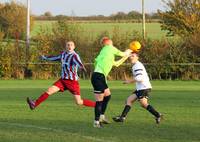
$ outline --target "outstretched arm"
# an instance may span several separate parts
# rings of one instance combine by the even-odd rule
[[[129,56],[125,56],[123,57],[117,61],[114,61],[114,66],[118,67],[123,63],[124,63]]]
[[[128,84],[137,82],[133,79],[131,80],[127,80],[123,81],[123,84]]]
[[[41,59],[43,60],[54,61],[60,61],[61,57],[61,55],[55,56],[47,56],[41,55]]]
[[[129,57],[132,51],[133,50],[128,49],[126,50],[124,50],[126,51],[121,53],[123,53],[123,57],[119,60],[114,62],[114,66],[118,67],[119,66]]]

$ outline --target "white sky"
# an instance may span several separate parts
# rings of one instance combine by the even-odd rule
[[[137,11],[141,11],[141,4],[142,0],[30,0],[31,2],[31,13],[36,15],[40,15],[46,13],[44,12],[49,11],[54,15],[60,15],[58,14],[66,15],[70,15],[74,12],[76,16],[84,16],[99,15],[103,15],[107,16],[118,12],[125,12],[125,13],[129,12],[133,10]],[[156,12],[158,8],[159,9],[164,10],[164,5],[162,1],[163,0],[144,0],[145,2],[145,11],[148,13]],[[15,1],[20,2],[26,4],[26,0],[13,0]],[[8,2],[13,1],[11,0],[0,0],[0,2]]]

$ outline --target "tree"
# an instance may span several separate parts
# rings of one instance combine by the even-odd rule
[[[142,18],[142,14],[136,11],[132,11],[128,13],[128,18],[131,19],[141,19]]]
[[[27,10],[25,6],[19,3],[16,3],[12,1],[11,3],[7,3],[3,4],[0,3],[0,29],[4,32],[6,37],[11,38],[23,38],[24,34],[25,36],[26,28],[26,16]],[[33,19],[31,16],[31,27],[33,24]]]
[[[182,37],[184,37],[188,35],[194,34],[200,30],[200,0],[163,0],[163,1],[166,5],[168,8],[168,10],[164,12],[158,11],[159,15],[161,16],[162,22],[161,28],[164,30],[169,30],[168,35],[178,35]]]
[[[127,14],[123,12],[119,12],[116,14],[111,15],[111,18],[114,20],[125,20],[127,18]]]
[[[44,16],[48,17],[52,17],[53,16],[51,12],[48,11],[44,13]]]

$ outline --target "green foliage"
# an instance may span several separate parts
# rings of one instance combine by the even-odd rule
[[[167,57],[167,56],[169,53],[169,46],[167,41],[163,40],[152,40],[154,41],[149,40],[145,42],[145,45],[141,53],[141,61],[145,63],[148,63],[147,69],[149,73],[151,79],[152,77],[152,79],[156,78],[161,79],[165,77],[162,77],[162,74],[169,71],[169,65],[170,61]]]
[[[163,12],[159,11],[162,21],[162,25],[161,26],[163,30],[169,30],[168,35],[177,35],[182,38],[180,39],[183,41],[179,44],[174,45],[176,46],[170,45],[170,54],[171,63],[176,63],[185,62],[183,63],[193,62],[200,63],[200,39],[199,41],[200,33],[200,1],[198,0],[183,0],[185,1],[177,0],[168,0],[164,2],[167,5],[168,9],[166,12]],[[191,74],[187,72],[189,72],[195,68],[186,68],[184,66],[180,67],[174,67],[174,70],[179,70],[179,72],[189,74]],[[194,72],[193,74],[194,76],[198,73]]]
[[[141,21],[142,17],[142,14],[136,11],[133,11],[129,12],[127,16],[130,18],[128,19],[140,19]]]
[[[159,11],[159,15],[161,16],[162,22],[162,26],[161,26],[163,30],[169,30],[168,35],[172,35],[176,34],[182,37],[184,37],[187,35],[193,34],[197,32],[199,32],[200,28],[200,1],[198,0],[183,0],[185,1],[179,0],[164,0],[165,3],[168,8],[168,10],[164,12]]]
[[[72,23],[65,20],[61,20],[59,21],[54,25],[53,30],[53,34],[56,38],[55,37],[55,41],[58,40],[61,42],[62,47],[61,49],[65,48],[64,47],[64,45],[66,41],[71,41],[69,40],[75,41],[75,42],[77,46],[81,44],[78,43],[81,41],[81,37],[83,36],[84,31],[82,27],[78,24],[77,24],[74,22],[72,22]]]
[[[182,79],[186,80],[193,79],[199,80],[200,78],[198,67],[193,64],[191,66],[187,65],[182,65],[182,63],[198,63],[200,58],[196,58],[197,52],[196,54],[197,49],[189,46],[191,42],[186,43],[180,40],[169,40],[164,39],[158,40],[154,40],[150,39],[142,40],[142,36],[137,31],[131,30],[126,30],[126,31],[119,26],[113,26],[113,30],[102,29],[101,31],[89,32],[84,29],[82,25],[75,22],[67,21],[63,21],[54,22],[52,26],[41,27],[38,31],[37,35],[32,39],[33,43],[31,43],[30,50],[30,57],[29,61],[30,63],[28,67],[32,73],[31,77],[34,79],[43,79],[56,78],[60,77],[60,63],[54,63],[45,61],[41,61],[40,56],[43,55],[55,55],[60,54],[61,51],[65,50],[65,41],[74,40],[76,45],[75,51],[76,50],[80,56],[84,64],[85,63],[90,63],[85,65],[87,69],[87,74],[79,73],[80,77],[89,79],[93,71],[93,63],[95,58],[101,49],[100,39],[105,36],[109,37],[113,40],[114,46],[115,46],[122,51],[124,51],[132,40],[137,40],[141,42],[143,46],[142,51],[140,56],[140,60],[147,65],[147,69],[151,79]],[[0,74],[2,78],[14,78],[23,79],[25,75],[24,75],[25,51],[25,43],[21,43],[17,40],[13,42],[4,43],[0,46],[1,54],[1,59]],[[132,76],[131,71],[131,66],[127,59],[125,64],[117,68],[114,68],[110,74],[109,79],[123,79],[125,75]],[[194,36],[195,41],[199,41],[198,38]]]
[[[3,4],[0,3],[1,6],[0,11],[0,27],[3,32],[4,32],[5,36],[5,37],[9,38],[13,38],[20,39],[24,38],[24,37],[26,30],[26,8],[23,4],[17,3],[16,4],[13,0],[12,2]],[[33,24],[33,19],[31,16],[31,27]]]
[[[0,42],[0,74],[1,74],[0,76],[5,79],[15,78],[22,79],[24,78],[24,64],[23,64],[25,60],[25,49],[23,44],[17,43],[19,42],[14,43],[10,41],[6,42]]]
[[[44,13],[44,16],[49,17],[53,16],[51,12],[49,11],[48,11]]]
[[[12,72],[11,74],[12,67],[11,69],[12,60],[11,62],[12,58],[9,57],[11,57],[12,49],[10,48],[11,46],[10,44],[6,44],[6,46],[2,44],[1,45],[1,50],[0,54],[1,54],[0,58],[1,68],[1,75],[2,77],[7,79],[11,78]]]
[[[54,16],[50,13],[52,12],[47,11],[42,15],[39,16],[35,16],[35,19],[38,20],[56,20],[54,21],[63,20],[68,20],[85,21],[96,21],[103,22],[101,21],[108,22],[120,21],[127,20],[133,22],[141,22],[142,20],[142,13],[141,13],[137,11],[131,11],[127,13],[123,12],[120,12],[114,13],[108,16],[100,15],[84,16],[75,16],[72,11],[72,15],[71,16],[63,15],[56,15]],[[145,22],[148,22],[159,21],[160,18],[158,14],[156,13],[145,13],[147,19],[149,19]]]

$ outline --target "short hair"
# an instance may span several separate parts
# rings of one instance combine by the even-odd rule
[[[138,53],[132,52],[130,56],[136,55],[136,57],[139,57]]]
[[[106,45],[112,43],[112,40],[108,37],[103,37],[100,42],[102,45]]]
[[[75,45],[74,41],[70,40],[65,42],[65,46],[68,44],[66,43],[71,43],[69,42],[73,43],[74,47]]]

